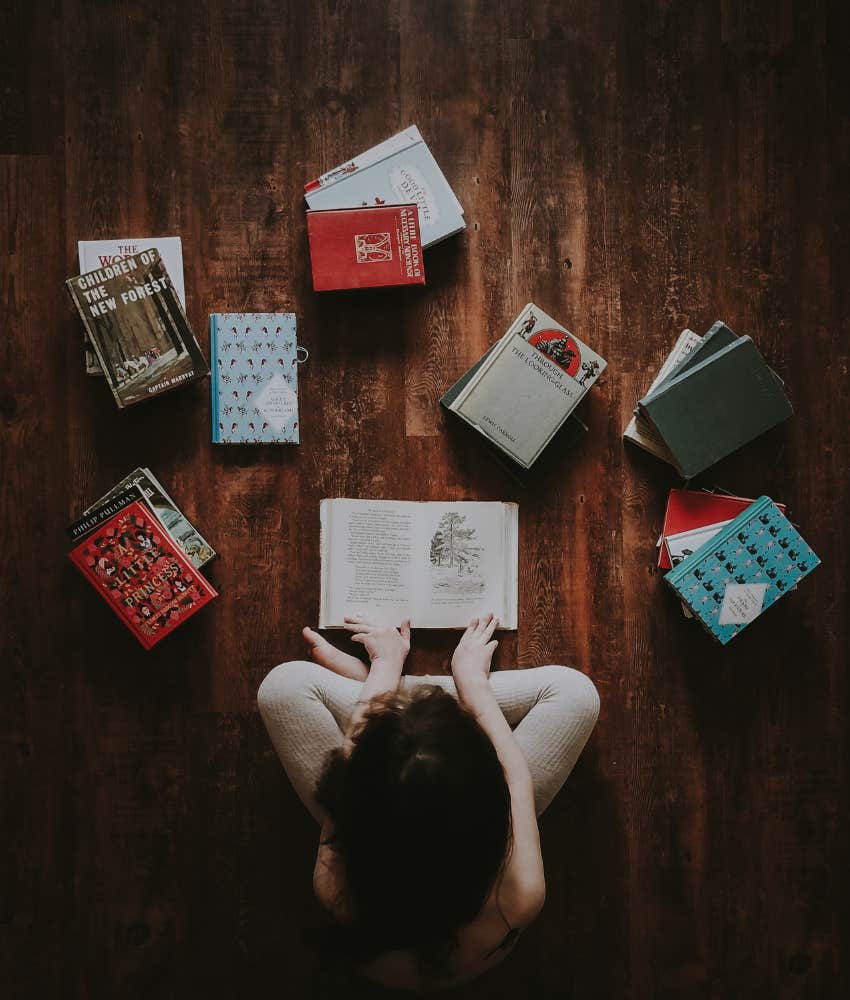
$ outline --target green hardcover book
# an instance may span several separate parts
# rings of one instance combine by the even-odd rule
[[[654,426],[665,442],[681,475],[689,479],[790,416],[793,410],[780,381],[767,365],[750,337],[739,337],[722,349],[675,377],[658,391],[639,403],[639,410]]]
[[[739,339],[735,333],[724,323],[718,320],[712,326],[703,337],[702,343],[683,359],[669,372],[667,376],[651,389],[641,402],[646,402],[661,391],[676,378]]]

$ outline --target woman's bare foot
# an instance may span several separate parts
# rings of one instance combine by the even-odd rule
[[[338,649],[309,627],[305,627],[301,632],[308,645],[311,657],[315,662],[340,675],[362,682],[368,678],[368,668],[362,660]]]

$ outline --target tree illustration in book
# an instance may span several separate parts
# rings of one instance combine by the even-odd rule
[[[476,529],[466,525],[467,517],[451,510],[442,515],[431,539],[429,556],[432,568],[432,588],[452,594],[482,592],[485,583],[479,573],[481,547],[476,544]]]

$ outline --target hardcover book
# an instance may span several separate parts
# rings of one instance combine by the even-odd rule
[[[690,478],[790,416],[793,412],[779,379],[769,368],[749,337],[736,337],[734,341],[702,360],[693,356],[686,359],[684,369],[639,403],[639,411],[653,426],[670,452],[675,466],[683,477]]]
[[[462,208],[416,126],[410,127],[305,185],[305,198],[310,209],[328,209],[351,208],[398,203],[416,203],[418,210],[422,246],[426,248],[464,229],[465,225]]]
[[[66,286],[83,321],[88,337],[119,408],[129,406],[209,374],[209,369],[157,250],[150,249],[66,281]]]
[[[605,360],[537,306],[529,302],[499,341],[441,397],[442,405],[474,427],[522,469],[529,469],[606,367]]]
[[[395,624],[409,617],[414,628],[465,628],[471,618],[493,612],[504,629],[517,628],[518,505],[498,502],[416,502],[373,500],[325,499],[320,504],[321,554],[320,628],[342,627],[345,617],[356,614],[371,615]]]
[[[307,222],[314,290],[323,291],[403,285],[421,285],[425,283],[424,269],[416,208],[412,205],[388,205],[379,207],[307,212]]]
[[[174,284],[175,291],[185,311],[185,292],[183,268],[182,245],[180,237],[149,237],[138,239],[130,238],[111,240],[78,241],[80,273],[87,273],[112,264],[127,257],[155,247],[162,257],[163,263]],[[88,344],[88,337],[84,334],[86,365],[87,374],[102,376],[102,371],[94,351]]]
[[[144,502],[138,499],[100,526],[70,553],[69,557],[125,625],[145,648],[150,649],[215,597],[217,593],[180,550]]]
[[[748,507],[710,539],[666,574],[665,581],[678,595],[714,638],[724,645],[795,586],[819,564],[820,560],[770,498],[763,496]]]
[[[107,509],[113,500],[118,500],[133,488],[140,492],[160,522],[178,546],[198,569],[216,557],[216,552],[186,517],[149,468],[136,468],[93,504],[86,509],[80,523],[91,519],[97,511]]]
[[[212,385],[212,442],[218,444],[299,443],[298,365],[295,315],[290,313],[225,313],[210,315],[210,348],[213,366]]]

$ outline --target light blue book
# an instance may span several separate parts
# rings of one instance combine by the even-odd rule
[[[665,579],[712,635],[724,645],[775,602],[792,589],[819,564],[820,560],[770,498],[762,496],[693,553],[666,574]]]
[[[298,384],[298,347],[296,337],[296,316],[290,313],[222,313],[210,315],[210,348],[212,363],[212,443],[220,444],[299,443]]]
[[[305,185],[305,198],[310,210],[353,208],[385,204],[416,203],[419,210],[421,244],[424,249],[466,228],[463,209],[416,126],[410,127]]]

